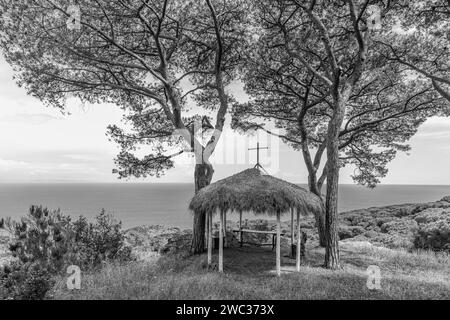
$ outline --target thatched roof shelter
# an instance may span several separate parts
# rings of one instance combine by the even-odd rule
[[[257,215],[263,215],[276,216],[278,212],[283,215],[290,212],[291,209],[296,209],[303,214],[322,212],[323,209],[321,200],[317,196],[302,188],[296,185],[271,176],[262,174],[260,170],[256,169],[249,169],[240,173],[214,183],[203,189],[192,199],[188,208],[194,212],[215,213],[219,210],[235,212],[251,212]]]
[[[291,214],[291,244],[295,249],[294,212],[297,216],[297,245],[296,249],[297,268],[300,272],[300,249],[301,243],[300,214],[319,213],[323,212],[323,206],[320,198],[306,190],[296,185],[262,173],[259,169],[253,168],[242,172],[212,184],[200,191],[190,202],[189,209],[197,214],[206,214],[206,236],[208,244],[208,265],[212,264],[212,221],[215,214],[220,214],[219,241],[219,271],[223,272],[223,245],[226,240],[226,214],[236,212],[240,213],[240,225],[239,230],[233,230],[239,232],[242,246],[243,233],[265,233],[257,230],[246,230],[242,228],[242,212],[250,212],[257,215],[277,216],[277,228],[276,232],[268,230],[266,233],[273,235],[273,245],[276,244],[277,274],[281,274],[280,246],[281,240],[281,227],[280,216],[287,214]]]

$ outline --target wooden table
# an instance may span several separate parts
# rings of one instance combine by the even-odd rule
[[[243,240],[243,233],[248,233],[261,234],[272,235],[272,243],[267,243],[257,244],[255,245],[264,246],[272,246],[272,252],[275,248],[276,244],[277,233],[276,231],[262,230],[241,229],[236,229],[232,231],[239,234],[240,246],[242,247],[244,243]],[[283,233],[281,233],[281,237],[282,236],[286,235]]]

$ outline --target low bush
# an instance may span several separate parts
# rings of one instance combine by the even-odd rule
[[[54,284],[53,273],[42,265],[38,263],[24,263],[16,261],[0,270],[0,298],[6,300],[14,299],[15,300],[42,300]]]
[[[421,249],[430,249],[434,251],[443,251],[450,252],[450,215],[443,216],[439,219],[434,219],[426,223],[422,223],[419,230],[414,242],[415,247]]]
[[[59,210],[51,212],[47,208],[32,206],[27,216],[22,218],[21,222],[13,224],[13,231],[15,239],[10,246],[10,250],[17,261],[0,270],[0,276],[2,289],[0,298],[27,299],[43,299],[52,285],[52,277],[61,273],[70,265],[76,265],[85,271],[99,267],[104,261],[131,260],[131,249],[125,245],[124,236],[121,230],[121,224],[103,210],[96,218],[94,223],[90,223],[82,216],[73,223],[70,217],[62,215]]]
[[[15,258],[24,264],[33,263],[37,263],[41,265],[52,272],[58,272],[64,267],[64,255],[69,251],[71,240],[71,225],[70,218],[62,215],[60,211],[51,212],[47,209],[42,207],[32,206],[27,216],[21,219],[21,222],[14,224],[13,233],[15,237],[15,241],[10,244],[10,250]]]
[[[421,212],[415,216],[415,220],[419,225],[420,228],[414,242],[415,247],[421,249],[430,249],[436,251],[445,251],[450,252],[450,210],[445,208],[430,208]]]
[[[76,265],[85,270],[99,267],[103,261],[123,261],[131,259],[131,248],[125,245],[125,238],[121,228],[121,223],[116,221],[113,217],[102,210],[99,216],[97,216],[94,223],[89,223],[86,218],[81,217],[72,224],[72,237],[70,247],[67,254],[67,259],[70,264]]]
[[[414,217],[415,221],[419,224],[426,224],[434,222],[441,220],[444,216],[448,214],[445,209],[435,208],[430,208],[421,212]]]
[[[386,233],[404,235],[413,235],[417,232],[418,228],[418,224],[413,220],[405,219],[400,219],[398,220],[393,220],[389,222],[384,223],[380,228],[381,228],[381,232]]]
[[[413,204],[409,205],[403,205],[399,207],[400,206],[395,206],[396,208],[394,211],[394,215],[399,218],[402,218],[407,217],[413,215],[417,209],[417,205]]]
[[[369,240],[372,242],[387,248],[394,249],[403,249],[410,250],[414,248],[413,242],[414,240],[414,235],[412,234],[409,235],[392,233],[380,233],[375,237]]]
[[[346,239],[353,238],[361,234],[365,233],[365,229],[363,227],[359,226],[350,226],[341,225],[339,228],[338,232],[340,240],[344,240]]]

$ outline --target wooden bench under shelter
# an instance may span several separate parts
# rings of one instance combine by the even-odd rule
[[[262,246],[272,246],[272,251],[274,250],[277,242],[276,235],[277,237],[277,233],[276,231],[264,230],[258,230],[244,229],[240,228],[242,229],[237,229],[233,230],[233,232],[238,234],[239,235],[239,239],[240,247],[243,247],[244,242],[243,238],[243,234],[246,233],[260,234],[271,235],[272,237],[272,241],[271,243],[267,243],[257,244],[253,243],[251,244]],[[283,233],[281,233],[281,237],[282,236],[286,235]]]

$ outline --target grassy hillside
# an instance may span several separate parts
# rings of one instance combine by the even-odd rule
[[[274,275],[275,255],[268,249],[250,247],[229,249],[225,251],[225,275],[205,269],[205,256],[188,257],[180,255],[172,255],[164,256],[151,262],[137,262],[125,265],[109,265],[100,271],[90,274],[84,274],[82,280],[82,291],[69,293],[62,278],[52,294],[57,299],[238,299],[450,299],[450,256],[445,253],[422,252],[410,253],[375,247],[363,242],[342,242],[341,249],[343,264],[343,271],[330,271],[319,267],[325,255],[322,248],[308,248],[308,257],[304,259],[300,274],[294,271],[295,261],[284,256],[282,263],[283,267],[283,275],[279,278]],[[366,270],[369,265],[378,265],[382,274],[381,291],[370,291],[366,285],[367,279]]]
[[[306,258],[302,260],[301,273],[295,272],[295,261],[288,257],[290,236],[290,222],[283,222],[282,229],[286,233],[281,242],[283,250],[282,273],[280,278],[275,276],[275,254],[271,250],[251,246],[239,248],[232,232],[228,230],[231,248],[225,250],[225,274],[206,269],[206,256],[187,256],[191,241],[191,232],[159,226],[143,226],[126,231],[124,245],[131,250],[136,261],[123,264],[101,264],[101,270],[82,273],[82,291],[67,291],[65,277],[57,278],[56,284],[46,297],[58,299],[169,299],[302,299],[450,299],[450,198],[436,202],[424,204],[409,204],[357,210],[340,214],[339,230],[341,254],[343,269],[338,271],[325,270],[321,266],[324,260],[324,249],[318,247],[317,231],[312,217],[302,219],[302,230],[309,237],[306,246]],[[372,291],[367,288],[367,268],[373,264],[381,269],[381,290]],[[11,235],[5,230],[0,229],[0,265],[12,257],[7,250]],[[264,220],[244,221],[250,229],[273,229],[276,222]],[[264,242],[269,239],[260,239],[258,235],[249,235],[248,242]],[[236,224],[229,221],[227,225],[229,229],[235,228]]]

